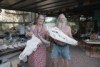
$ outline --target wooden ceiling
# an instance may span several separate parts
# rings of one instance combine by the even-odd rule
[[[78,9],[82,9],[80,7],[84,8],[82,7],[92,6],[97,4],[100,5],[100,0],[0,0],[0,8],[12,10],[29,11],[27,12],[36,12],[51,13],[56,13],[62,11],[67,11],[75,9],[77,10]]]

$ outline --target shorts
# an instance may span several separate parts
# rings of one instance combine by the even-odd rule
[[[70,59],[70,54],[69,45],[65,44],[67,45],[62,46],[55,44],[53,47],[51,54],[51,58],[54,59],[58,59],[60,57],[64,58],[62,59],[70,60],[71,58]]]

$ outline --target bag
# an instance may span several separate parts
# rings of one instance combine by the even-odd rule
[[[40,39],[38,38],[33,34],[31,39],[27,41],[25,49],[23,51],[19,56],[20,61],[21,60],[24,60],[27,56],[31,55],[34,50],[35,52],[38,47],[40,43],[42,43]]]
[[[58,28],[56,27],[52,27],[54,28],[48,29],[49,35],[50,37],[54,39],[68,44],[73,45],[77,45],[78,43],[76,40],[70,37],[64,33]]]

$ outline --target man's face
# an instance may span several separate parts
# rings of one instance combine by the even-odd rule
[[[60,15],[59,15],[58,19],[57,24],[59,28],[66,25],[67,21],[65,16],[62,14]]]
[[[37,24],[42,25],[43,25],[44,21],[44,17],[40,16],[37,21]]]
[[[63,23],[65,20],[65,18],[61,17],[59,18],[59,22]]]

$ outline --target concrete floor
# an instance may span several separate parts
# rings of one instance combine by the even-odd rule
[[[77,47],[70,47],[71,53],[71,60],[69,62],[69,67],[100,67],[100,58],[93,58],[86,55],[85,50],[84,52],[81,48]],[[47,60],[47,66],[45,67],[51,67],[52,65],[51,64],[50,53],[46,54],[48,55]],[[58,67],[64,67],[62,61],[60,60],[58,64]]]
[[[69,67],[100,67],[100,58],[93,58],[86,55],[85,50],[84,52],[81,48],[77,47],[70,47],[71,53],[71,60],[69,62]],[[47,63],[46,67],[52,67],[51,59],[50,58],[50,51],[47,51]],[[60,58],[59,60],[58,67],[64,67],[62,62]],[[16,63],[12,63],[13,66],[11,67],[16,67],[16,64],[18,64],[18,62]],[[16,61],[18,59],[18,55],[16,58],[17,58]],[[4,66],[3,65],[3,67],[4,67]],[[8,66],[7,65],[7,67],[8,67]]]

